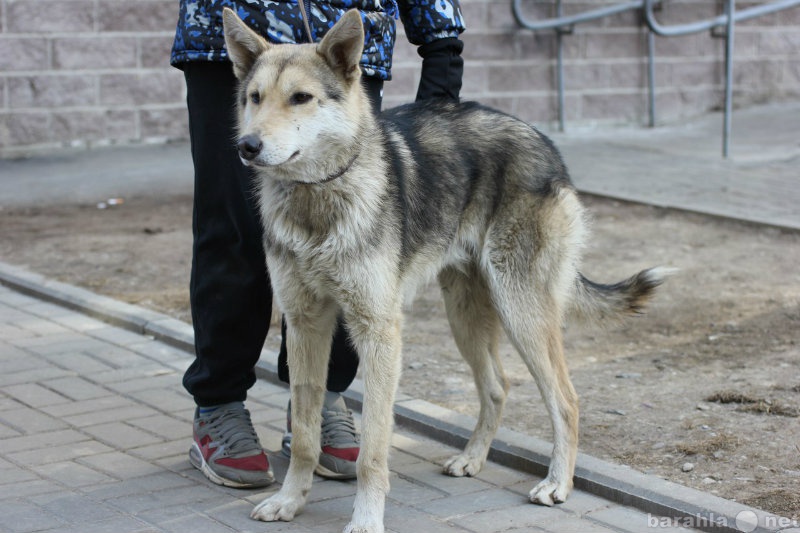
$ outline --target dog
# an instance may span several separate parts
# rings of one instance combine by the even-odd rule
[[[361,360],[364,387],[362,442],[357,464],[357,489],[352,517],[345,533],[383,533],[384,504],[389,488],[388,456],[393,422],[393,405],[401,370],[402,301],[420,284],[438,278],[456,344],[473,371],[480,402],[479,420],[464,451],[444,463],[445,474],[471,477],[481,470],[498,427],[509,386],[498,358],[498,336],[504,330],[535,379],[552,422],[554,444],[548,475],[530,491],[530,501],[546,505],[565,501],[572,487],[578,440],[578,401],[563,354],[562,327],[568,314],[599,322],[639,313],[665,276],[661,269],[648,269],[612,286],[593,282],[578,272],[582,245],[586,238],[584,211],[559,153],[548,138],[524,122],[476,103],[435,101],[405,105],[374,116],[359,79],[364,33],[359,13],[350,10],[315,44],[270,44],[226,8],[223,17],[225,41],[238,82],[238,148],[240,159],[255,171],[267,264],[276,300],[286,319],[293,430],[292,455],[281,490],[257,505],[250,516],[261,521],[291,520],[306,502],[320,450],[321,413],[331,339],[338,316],[342,315]]]

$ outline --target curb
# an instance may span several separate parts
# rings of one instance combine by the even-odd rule
[[[667,516],[671,526],[682,526],[715,533],[757,533],[800,532],[792,520],[636,471],[629,467],[610,463],[579,452],[574,480],[575,487],[613,502],[633,507],[652,516],[654,520]],[[123,329],[149,336],[191,354],[194,348],[192,327],[188,324],[160,313],[122,302],[0,262],[0,284],[26,294],[82,313]],[[460,448],[465,446],[476,422],[474,418],[399,393],[395,405],[395,420],[397,424],[445,444]],[[501,427],[494,439],[488,459],[501,465],[542,477],[546,475],[552,445],[546,441]],[[255,371],[259,378],[279,384],[276,353],[264,350]],[[352,408],[360,411],[363,397],[363,382],[357,379],[344,394]],[[663,522],[656,522],[651,527],[664,527]]]

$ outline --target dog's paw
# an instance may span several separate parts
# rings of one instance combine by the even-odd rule
[[[443,468],[445,474],[455,477],[474,476],[478,474],[484,465],[484,460],[465,454],[459,454],[446,461]]]
[[[278,493],[271,497],[266,499],[260,503],[251,511],[250,516],[253,519],[267,522],[280,521],[290,521],[302,507],[303,501],[299,499],[281,495],[282,494]]]
[[[551,506],[555,503],[563,503],[567,498],[572,488],[570,483],[553,480],[548,477],[535,486],[529,493],[529,498],[531,502],[547,506]]]
[[[384,533],[384,527],[382,523],[378,523],[369,525],[357,524],[351,522],[344,528],[343,533]]]

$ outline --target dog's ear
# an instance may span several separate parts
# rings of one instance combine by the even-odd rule
[[[258,57],[271,46],[267,41],[247,26],[234,11],[226,7],[223,11],[223,24],[225,43],[230,58],[233,63],[235,76],[240,80],[244,78],[250,70]]]
[[[357,10],[351,9],[328,31],[318,46],[318,53],[322,55],[331,68],[340,73],[347,80],[352,81],[360,76],[359,64],[362,56],[365,36],[361,16]]]

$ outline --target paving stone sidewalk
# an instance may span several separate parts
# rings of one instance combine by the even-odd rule
[[[266,524],[248,518],[251,506],[278,488],[246,491],[213,486],[187,462],[193,405],[179,381],[190,360],[189,354],[150,337],[115,327],[87,316],[0,286],[0,467],[0,531],[5,533],[48,532],[70,533],[221,532],[339,532],[348,521],[356,483],[316,479],[308,506],[292,523]],[[440,474],[440,464],[456,450],[399,427],[393,440],[391,489],[386,514],[387,531],[401,533],[474,532],[648,532],[648,514],[577,490],[564,505],[547,508],[526,503],[526,494],[537,479],[525,473],[490,463],[477,478],[455,479]],[[287,389],[260,379],[247,401],[263,444],[270,450],[279,449],[288,397]],[[287,461],[271,454],[278,479],[283,479]],[[676,531],[680,528],[660,527],[656,531]]]

